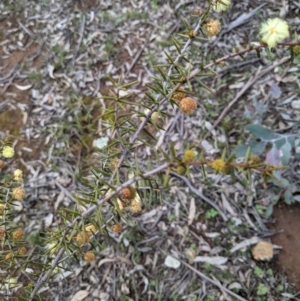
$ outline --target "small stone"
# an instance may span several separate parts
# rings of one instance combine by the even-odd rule
[[[252,250],[252,255],[255,260],[260,261],[268,261],[272,259],[273,255],[273,245],[270,243],[265,241],[261,241],[256,244],[256,245]]]
[[[296,101],[292,101],[291,105],[293,109],[297,109],[300,110],[300,100],[294,100]]]

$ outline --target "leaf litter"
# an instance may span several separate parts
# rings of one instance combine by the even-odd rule
[[[174,12],[184,17],[192,11],[188,2],[177,10],[175,0],[155,8],[155,1],[72,1],[32,2],[23,7],[16,22],[12,16],[14,12],[2,2],[0,7],[5,20],[1,22],[1,65],[3,72],[0,81],[1,102],[15,110],[22,103],[22,112],[27,115],[17,132],[1,127],[1,139],[8,133],[19,145],[19,162],[27,172],[25,212],[19,211],[26,218],[32,220],[31,229],[42,229],[44,220],[48,227],[59,225],[60,219],[56,213],[58,209],[74,203],[73,193],[81,187],[74,176],[81,156],[92,152],[92,144],[78,147],[81,135],[90,135],[97,145],[105,142],[96,133],[102,130],[101,121],[92,129],[78,134],[74,126],[77,116],[86,114],[87,101],[91,101],[96,112],[101,105],[105,109],[109,106],[102,97],[111,87],[105,76],[110,75],[115,79],[120,75],[130,81],[137,79],[139,83],[133,89],[139,100],[143,99],[146,85],[154,74],[154,64],[167,62],[163,54],[163,42],[171,54],[174,49],[166,42],[173,28],[179,28]],[[191,177],[172,177],[173,193],[165,194],[161,203],[151,204],[151,210],[145,210],[131,221],[119,237],[111,233],[109,245],[104,238],[99,237],[102,248],[96,264],[88,265],[67,260],[64,266],[64,280],[56,278],[50,281],[52,287],[46,287],[45,300],[53,300],[54,294],[61,300],[109,300],[110,296],[118,300],[123,295],[129,300],[152,300],[154,296],[160,296],[164,300],[177,297],[188,300],[212,296],[217,300],[229,300],[229,295],[235,296],[234,290],[239,292],[238,300],[254,300],[263,290],[257,291],[260,280],[253,273],[254,267],[269,268],[251,258],[251,248],[267,234],[266,221],[258,215],[254,206],[256,201],[242,185],[243,177],[233,186],[228,177],[207,175],[212,184],[208,186],[200,176],[201,170],[196,167],[191,170]],[[166,149],[172,139],[178,152],[183,152],[187,144],[197,142],[207,156],[220,155],[218,144],[223,132],[213,126],[213,119],[208,108],[204,106],[193,116],[184,118],[169,105],[165,105],[164,110],[169,114],[165,117],[163,130],[155,133],[158,139],[157,146]],[[215,42],[215,52],[221,56],[230,53],[235,40],[240,45],[250,35],[254,36],[256,28],[247,23],[249,18],[260,19],[254,13],[259,7],[264,16],[278,8],[275,3],[268,5],[268,10],[258,1],[245,1],[234,7],[228,14],[224,15],[225,31],[220,39]],[[244,96],[250,101],[263,90],[262,104],[266,104],[269,93],[277,100],[279,93],[290,101],[283,103],[270,101],[274,107],[281,105],[283,118],[289,127],[299,116],[300,112],[290,112],[288,105],[297,108],[297,100],[287,84],[298,80],[286,66],[286,72],[267,90],[273,74],[264,75]],[[247,79],[244,75],[245,69],[254,74],[254,69],[245,65],[233,71],[226,84],[221,87],[222,73],[210,87],[221,94],[229,88],[240,90]],[[272,278],[268,278],[270,300],[289,300],[293,295],[288,292],[289,286],[280,272]],[[137,150],[137,156],[153,155],[151,148],[142,145]],[[199,132],[211,130],[212,139],[199,140]],[[229,114],[242,116],[243,112],[237,105]],[[207,102],[218,104],[214,97],[203,92]],[[217,215],[210,219],[204,214],[213,207]],[[286,10],[299,11],[299,6],[291,4]],[[276,288],[282,284],[286,292],[277,292]],[[33,146],[37,140],[42,146],[36,150]],[[242,75],[241,79],[235,82],[231,79]],[[254,188],[260,194],[258,181]],[[209,49],[209,44],[203,43],[203,47]],[[29,98],[23,103],[18,99]],[[249,13],[240,14],[241,10]]]

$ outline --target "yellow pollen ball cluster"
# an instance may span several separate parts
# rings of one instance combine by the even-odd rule
[[[19,228],[15,230],[12,234],[13,239],[17,240],[21,240],[24,236],[24,233],[22,229],[20,228]]]
[[[7,158],[11,158],[13,157],[15,153],[14,149],[10,146],[4,146],[2,150],[2,153],[3,157]]]
[[[185,97],[180,101],[179,106],[180,110],[184,113],[189,114],[193,113],[196,109],[197,108],[197,104],[195,100],[189,97]]]
[[[262,35],[262,41],[267,44],[269,48],[271,48],[275,47],[278,43],[282,42],[285,38],[289,37],[289,28],[287,22],[279,18],[272,18],[274,19],[269,19],[261,25],[260,32],[261,37]]]
[[[136,199],[132,200],[132,201],[129,208],[132,213],[137,213],[141,211],[142,210],[141,201],[137,200],[139,199]]]
[[[226,165],[225,161],[224,161],[221,159],[218,159],[214,160],[211,164],[212,168],[216,171],[219,172],[224,171]]]
[[[182,175],[184,175],[186,172],[186,167],[182,165],[179,165],[176,169],[177,174]]]
[[[14,172],[14,180],[20,182],[22,181],[23,177],[23,175],[22,170],[18,169],[17,168]]]
[[[183,161],[184,162],[192,162],[195,158],[196,155],[194,151],[190,150],[188,150],[184,152]]]
[[[210,20],[209,22],[204,25],[205,30],[205,34],[210,37],[215,36],[221,31],[221,24],[219,20]]]
[[[213,6],[213,10],[217,12],[226,11],[230,5],[231,1],[232,0],[216,0],[215,4]]]
[[[87,251],[84,256],[84,260],[87,262],[92,262],[95,258],[94,252],[92,251]]]
[[[13,199],[20,201],[22,201],[25,195],[25,190],[21,187],[16,187],[18,188],[14,188],[12,192],[12,195]]]
[[[90,233],[86,231],[81,231],[83,232],[79,232],[76,237],[76,240],[79,245],[83,245],[89,242],[90,234]]]

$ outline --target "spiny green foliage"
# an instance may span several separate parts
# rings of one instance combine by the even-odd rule
[[[256,147],[263,151],[271,143],[270,157],[279,151],[283,153],[281,160],[285,166],[288,162],[292,148],[299,145],[299,139],[291,135],[280,135],[260,125],[252,125],[247,128],[255,137],[261,140],[254,145],[252,141],[243,148],[243,162],[236,162],[236,155],[227,155],[225,148],[222,156],[213,160],[205,158],[204,153],[195,153],[192,157],[191,152],[195,146],[188,145],[183,155],[179,154],[172,143],[164,149],[160,148],[154,151],[155,160],[149,159],[145,162],[139,159],[135,150],[141,143],[153,147],[156,138],[152,131],[162,129],[159,120],[165,119],[164,104],[169,102],[174,106],[178,106],[184,113],[192,113],[196,108],[186,99],[194,97],[194,84],[210,93],[214,92],[204,82],[202,78],[215,76],[217,72],[213,69],[216,65],[236,56],[240,56],[251,51],[259,51],[267,45],[253,46],[219,59],[205,56],[196,70],[189,51],[194,40],[208,39],[203,34],[203,29],[215,3],[211,0],[206,10],[199,15],[196,23],[193,27],[188,20],[183,20],[186,27],[185,32],[172,40],[176,53],[165,52],[168,63],[156,66],[157,74],[149,85],[144,101],[135,101],[135,95],[130,94],[130,89],[136,82],[126,83],[126,79],[110,79],[113,85],[105,99],[110,102],[109,108],[100,114],[103,125],[103,133],[110,137],[106,144],[98,153],[99,165],[90,167],[91,174],[81,179],[84,188],[74,196],[75,202],[74,206],[60,209],[61,224],[55,229],[45,229],[44,233],[28,233],[29,240],[22,236],[13,220],[15,202],[16,196],[12,195],[16,184],[12,176],[2,176],[0,191],[2,209],[2,240],[5,251],[2,256],[2,261],[6,258],[6,266],[9,276],[5,274],[6,283],[15,278],[18,271],[26,274],[28,279],[27,290],[29,300],[33,300],[41,286],[65,266],[60,260],[64,253],[78,262],[87,255],[83,246],[90,242],[92,250],[99,250],[102,246],[98,239],[99,235],[107,235],[110,231],[121,232],[123,223],[130,222],[131,215],[140,212],[143,206],[148,209],[153,202],[159,202],[162,196],[170,187],[170,179],[174,171],[180,175],[189,174],[192,166],[200,166],[202,170],[201,176],[205,178],[207,170],[230,175],[234,182],[236,173],[242,174],[250,187],[253,171],[261,173],[265,185],[277,175],[281,168],[273,162],[264,162],[256,156]],[[57,55],[56,68],[63,68],[65,64],[65,53],[59,48],[54,48]],[[3,141],[0,146],[2,156],[9,159],[9,142]],[[19,252],[22,247],[39,249],[29,258]],[[72,109],[77,112],[85,108],[84,100],[76,97],[76,103]],[[92,114],[89,106],[86,107],[89,118],[82,130],[88,132]],[[52,129],[59,132],[58,136],[63,137],[65,124],[58,125]],[[214,208],[205,213],[207,219],[213,219],[218,213]],[[256,294],[261,297],[267,293],[266,288],[259,285]],[[113,40],[107,40],[107,52],[113,45]],[[34,271],[29,277],[26,268],[30,268]],[[86,148],[90,147],[89,141],[82,141]],[[135,18],[136,14],[129,14],[125,18]],[[287,193],[290,189],[289,185],[284,183]],[[142,191],[141,187],[148,187]],[[78,123],[83,120],[74,120]],[[139,254],[135,257],[138,261]],[[241,145],[237,152],[241,150]]]

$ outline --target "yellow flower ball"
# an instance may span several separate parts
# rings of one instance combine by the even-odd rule
[[[94,252],[92,251],[87,251],[84,256],[84,260],[88,262],[92,262],[95,258]]]
[[[186,172],[186,167],[182,165],[179,165],[176,169],[177,174],[182,175],[184,175]]]
[[[195,158],[196,155],[194,151],[192,150],[188,150],[184,152],[183,161],[184,162],[192,162]]]
[[[22,201],[25,195],[25,190],[21,187],[16,187],[18,188],[14,188],[12,192],[12,195],[13,199],[20,201]]]
[[[204,25],[204,30],[206,35],[212,37],[212,36],[216,36],[221,30],[221,25],[220,21],[216,19],[217,20],[211,20]]]
[[[230,5],[231,4],[231,0],[216,0],[215,4],[213,6],[213,10],[219,13],[219,12],[226,11]]]
[[[218,159],[214,160],[211,164],[212,168],[216,171],[219,172],[224,171],[226,165],[225,161],[224,161],[221,159]]]
[[[15,153],[14,149],[10,146],[4,146],[2,150],[2,153],[3,157],[7,158],[11,158],[13,157]]]
[[[141,201],[136,198],[133,200],[132,201],[129,208],[132,213],[137,213],[141,211],[142,210],[142,206]]]
[[[278,43],[282,42],[285,38],[289,37],[289,28],[287,22],[279,18],[272,18],[274,19],[269,19],[261,25],[260,32],[261,37],[262,35],[262,41],[267,44],[269,48],[271,48],[275,47]]]
[[[14,180],[20,182],[21,180],[22,182],[23,174],[22,170],[18,169],[17,168],[14,172]]]
[[[16,229],[12,234],[12,238],[15,240],[20,240],[24,237],[24,233],[22,229],[20,228]]]

